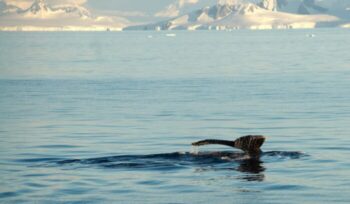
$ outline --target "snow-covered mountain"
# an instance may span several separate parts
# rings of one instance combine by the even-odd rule
[[[258,4],[241,2],[227,3],[224,4],[220,3],[211,7],[206,7],[196,11],[162,22],[153,24],[128,27],[126,30],[171,30],[182,29],[186,30],[211,29],[219,30],[232,29],[269,29],[292,28],[314,28],[323,24],[329,25],[339,20],[334,16],[322,14],[314,15],[305,15],[295,14],[277,11],[278,1],[274,0],[264,0]]]
[[[88,10],[83,7],[75,5],[75,6],[70,5],[66,6],[56,7],[52,7],[48,5],[42,0],[37,0],[31,7],[25,10],[21,11],[21,10],[16,13],[22,14],[26,17],[37,18],[51,18],[63,15],[73,16],[85,19],[92,18],[92,16]]]
[[[298,14],[327,14],[332,15],[343,18],[347,15],[350,19],[350,0],[171,0],[174,1],[161,11],[156,14],[157,15],[168,17],[174,17],[185,14],[209,5],[213,5],[217,3],[224,4],[233,4],[241,2],[246,3],[253,3],[259,6],[268,10],[284,12]],[[186,4],[182,2],[191,2]]]
[[[166,17],[164,18],[175,17],[181,15],[183,15],[192,11],[199,9],[208,5],[212,5],[216,3],[217,3],[218,0],[171,0],[174,1],[161,10],[155,13],[155,17]]]
[[[274,10],[278,11],[291,13],[308,15],[313,14],[325,14],[332,15],[336,16],[340,18],[350,19],[350,0],[255,0],[259,6],[269,10]],[[259,3],[256,1],[260,1]]]
[[[18,10],[19,8],[15,6],[11,5],[7,5],[7,4],[1,1],[0,2],[0,16],[2,16],[10,12],[14,12]]]
[[[62,4],[50,5],[44,0],[36,0],[27,8],[22,8],[4,3],[0,5],[1,12],[0,19],[0,29],[3,30],[108,30],[121,30],[129,22],[125,19],[105,16],[94,16],[89,10],[82,6],[77,4]]]
[[[22,9],[18,7],[9,5],[7,9],[6,8],[5,13],[14,15],[15,16],[25,18],[30,18],[37,19],[35,18],[44,19],[49,19],[61,17],[67,18],[68,17],[72,17],[84,19],[92,19],[93,17],[89,11],[85,8],[81,6],[77,5],[66,5],[52,6],[48,4],[43,0],[36,0],[30,7],[26,9]]]

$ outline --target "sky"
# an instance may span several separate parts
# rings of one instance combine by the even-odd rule
[[[178,15],[180,10],[184,12],[188,11],[189,12],[194,9],[199,8],[202,6],[215,4],[217,0],[111,0],[88,0],[85,4],[88,8],[97,12],[102,13],[109,14],[113,14],[125,17],[131,20],[140,21],[151,21],[158,18],[163,18],[174,17]]]
[[[62,4],[69,3],[83,5],[91,9],[95,10],[106,11],[110,10],[112,11],[135,12],[143,12],[149,14],[155,13],[165,8],[171,4],[179,4],[180,6],[184,6],[187,4],[193,4],[199,1],[205,1],[203,0],[47,0],[45,1],[51,4]],[[30,6],[35,0],[0,0],[1,1],[9,4],[13,4],[17,6],[26,7]],[[210,0],[213,2],[216,0]]]

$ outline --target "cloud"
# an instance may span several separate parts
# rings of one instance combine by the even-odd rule
[[[174,4],[170,4],[168,7],[163,10],[160,11],[155,14],[156,17],[174,17],[178,16],[180,12],[178,6]]]
[[[33,2],[34,1],[26,0],[1,0],[7,5],[9,5],[18,7],[24,9],[28,8]]]
[[[148,15],[146,13],[138,11],[127,11],[113,10],[115,11],[105,12],[104,13],[116,15],[122,17],[147,17]]]
[[[177,1],[169,5],[164,9],[160,11],[155,14],[156,17],[175,17],[179,15],[180,13],[180,9],[189,4],[195,4],[199,2],[199,0],[177,0]]]
[[[223,5],[227,4],[230,5],[234,5],[238,3],[245,2],[250,2],[246,0],[218,0],[218,2],[217,0],[218,4],[223,4]]]
[[[86,3],[88,1],[86,0],[46,0],[49,4],[54,5],[70,4],[77,5],[82,5]]]
[[[194,4],[198,3],[199,0],[178,0],[178,3],[180,7],[182,7],[187,4]]]

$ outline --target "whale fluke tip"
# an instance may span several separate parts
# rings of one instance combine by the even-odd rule
[[[192,146],[200,146],[210,144],[207,140],[201,140],[203,141],[194,142],[193,141]]]

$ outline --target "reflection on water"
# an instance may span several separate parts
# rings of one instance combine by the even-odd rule
[[[247,181],[263,181],[265,177],[264,173],[262,173],[266,170],[260,158],[244,158],[246,159],[242,159],[234,161],[229,161],[227,162],[228,166],[221,166],[201,167],[196,167],[196,172],[211,171],[234,171],[238,172],[243,173],[243,175],[232,177],[229,178],[235,178],[241,179]],[[232,163],[235,163],[235,166],[232,166]]]
[[[254,158],[253,159],[249,159],[241,161],[237,170],[241,172],[246,173],[242,178],[248,181],[263,181],[265,177],[266,176],[262,173],[265,171],[265,166],[264,168],[263,163],[260,159]]]

